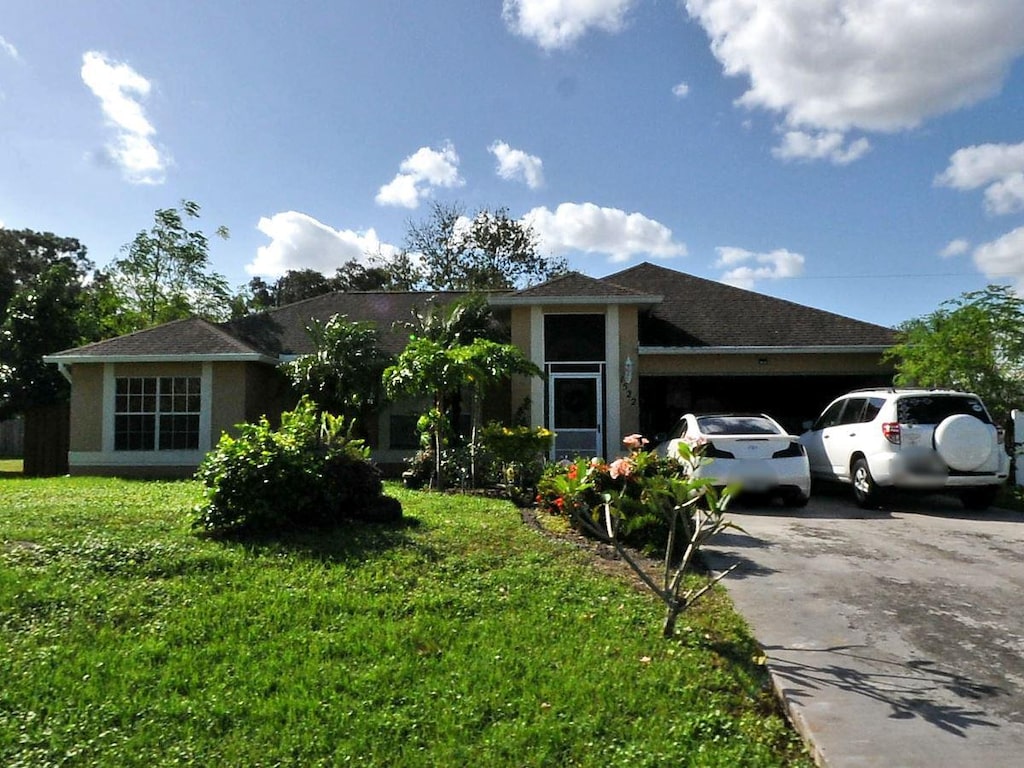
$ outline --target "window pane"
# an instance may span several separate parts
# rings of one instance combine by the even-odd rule
[[[573,314],[559,315],[551,314],[544,317],[545,360],[549,362],[566,361],[603,361],[605,357],[605,316],[597,314]]]
[[[115,419],[114,436],[115,450],[193,450],[199,447],[199,423],[201,378],[196,377],[121,377],[115,380]]]

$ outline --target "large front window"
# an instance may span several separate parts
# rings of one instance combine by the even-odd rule
[[[116,382],[115,411],[115,450],[135,451],[168,450],[194,450],[199,448],[199,427],[201,403],[199,377],[117,377]]]

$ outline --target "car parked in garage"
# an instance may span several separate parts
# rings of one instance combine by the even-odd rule
[[[859,506],[873,508],[883,503],[886,490],[893,488],[956,493],[968,509],[982,510],[992,504],[1009,473],[1009,457],[1005,449],[1002,429],[995,425],[980,398],[976,394],[947,390],[885,388],[852,391],[834,400],[799,439],[806,449],[813,478],[849,483]]]
[[[713,460],[698,470],[697,476],[713,479],[715,486],[738,484],[743,492],[765,494],[779,497],[789,507],[804,507],[808,502],[811,484],[807,455],[798,438],[790,434],[772,418],[764,414],[689,414],[682,416],[666,440],[656,447],[656,452],[663,457],[677,455],[680,442],[695,447],[702,446],[703,456]]]

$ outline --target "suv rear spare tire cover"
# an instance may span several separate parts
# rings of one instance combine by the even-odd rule
[[[971,471],[983,465],[989,458],[995,446],[990,426],[970,415],[960,414],[947,417],[935,428],[934,437],[936,450],[950,468],[961,471]]]

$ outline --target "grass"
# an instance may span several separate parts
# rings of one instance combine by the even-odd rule
[[[388,488],[402,500],[408,520],[400,526],[349,525],[327,534],[287,536],[274,541],[220,542],[191,533],[188,510],[200,490],[194,483],[148,483],[79,478],[41,479],[0,479],[0,764],[7,766],[316,766],[357,765],[418,766],[811,766],[811,762],[770,696],[758,647],[721,593],[685,617],[677,640],[660,638],[661,609],[623,580],[596,572],[576,549],[524,526],[511,504],[474,497],[439,496]]]

